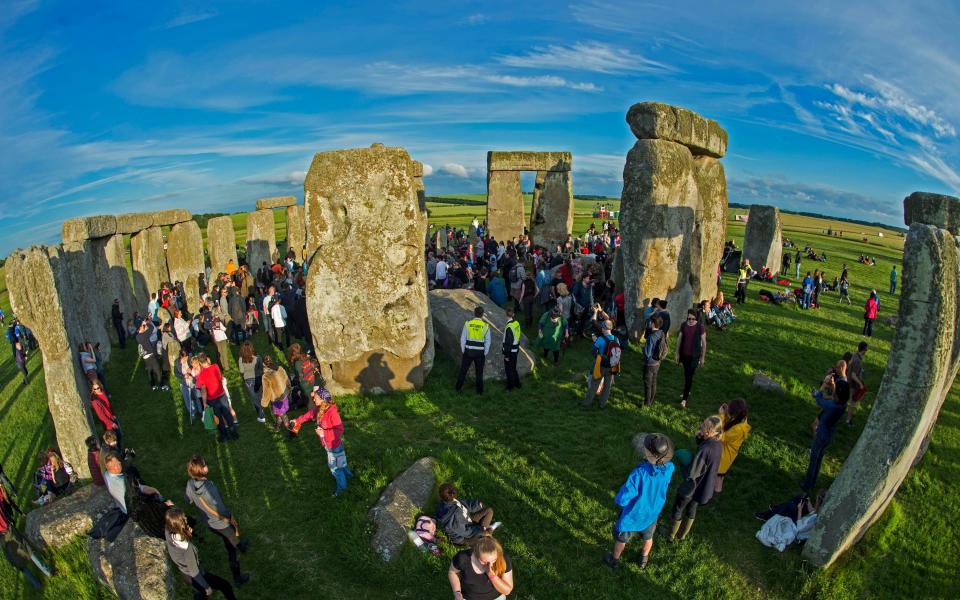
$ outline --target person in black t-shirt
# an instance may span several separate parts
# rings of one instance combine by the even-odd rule
[[[471,550],[464,550],[455,555],[448,573],[448,577],[456,600],[496,600],[504,598],[512,592],[514,586],[511,561],[497,541],[491,537],[481,537]]]

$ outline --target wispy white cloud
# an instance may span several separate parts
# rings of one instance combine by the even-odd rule
[[[306,171],[295,171],[285,174],[258,176],[242,179],[242,183],[257,185],[286,185],[296,187],[303,186],[306,175]]]
[[[462,19],[461,23],[468,25],[475,26],[481,25],[487,23],[490,19],[489,15],[484,14],[480,13],[475,13],[477,14],[472,14]]]
[[[464,165],[457,163],[446,163],[440,167],[439,171],[446,174],[464,178],[471,176],[468,170]]]
[[[902,219],[902,207],[899,199],[880,200],[869,195],[825,185],[794,181],[782,176],[731,177],[727,182],[729,201],[733,203],[748,204],[760,203],[773,205],[789,210],[833,215],[841,217],[890,223],[899,223]]]
[[[558,76],[546,75],[527,77],[511,75],[490,75],[485,78],[490,82],[516,87],[568,88],[574,90],[595,92],[603,90],[601,88],[592,83],[584,83],[572,82]]]
[[[194,23],[204,21],[215,17],[219,15],[219,11],[214,9],[202,11],[187,11],[179,14],[173,18],[161,25],[159,29],[171,29]]]
[[[559,70],[580,70],[608,74],[646,72],[660,73],[673,70],[669,66],[661,62],[649,59],[628,49],[613,46],[608,43],[595,42],[578,42],[570,46],[556,45],[535,48],[526,54],[501,56],[499,60],[502,64],[513,67]]]
[[[434,169],[433,168],[430,164],[424,163],[423,164],[423,176],[426,177],[430,176],[434,173]]]

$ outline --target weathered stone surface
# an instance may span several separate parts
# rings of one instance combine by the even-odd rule
[[[524,216],[523,201],[519,171],[488,171],[488,177],[486,218],[490,233],[497,241],[507,241],[523,234]]]
[[[292,196],[285,196],[281,197],[273,197],[258,199],[256,202],[256,210],[269,210],[277,208],[281,208],[295,205],[297,201],[296,197]]]
[[[95,577],[100,584],[105,586],[122,600],[167,600],[174,597],[174,568],[168,559],[164,541],[147,535],[130,519],[112,545],[105,539],[87,539],[87,554]]]
[[[289,206],[286,210],[286,236],[287,250],[294,250],[298,260],[303,260],[303,252],[306,245],[305,212],[304,206]]]
[[[209,219],[207,223],[207,245],[211,268],[214,273],[225,272],[227,264],[232,261],[235,265],[239,265],[236,246],[236,237],[232,219],[229,215]]]
[[[542,187],[535,209],[531,214],[530,225],[530,235],[533,245],[552,249],[556,244],[564,242],[572,231],[574,212],[574,203],[572,183],[572,174],[568,172],[549,171],[544,173]],[[537,172],[537,181],[540,181],[540,172]]]
[[[112,215],[100,215],[96,216],[75,218],[64,221],[62,225],[62,238],[64,242],[79,241],[104,237],[112,235],[116,232],[116,217]]]
[[[668,300],[668,308],[681,311],[702,299],[713,297],[716,292],[716,268],[721,257],[726,228],[727,199],[724,173],[719,161],[707,158],[696,160],[685,146],[668,141],[652,139],[638,141],[628,154],[625,168],[620,220],[623,242],[621,247],[626,320],[629,329],[634,334],[642,321],[642,311],[654,297]],[[675,319],[674,328],[680,327],[680,319]]]
[[[115,335],[111,317],[111,307],[114,299],[119,300],[120,308],[125,318],[132,318],[133,312],[146,303],[137,303],[132,287],[128,270],[127,251],[125,247],[123,234],[117,234],[104,238],[99,238],[90,242],[97,287],[100,291],[101,303],[101,320],[113,341]]]
[[[914,223],[919,223],[933,225],[949,230],[953,235],[960,235],[960,198],[951,196],[924,192],[914,192],[904,199],[904,215],[905,222],[908,227]]]
[[[316,153],[305,182],[307,245],[312,257],[306,289],[308,316],[318,359],[331,372],[337,384],[351,390],[371,391],[416,388],[423,382],[421,356],[426,342],[425,321],[427,314],[425,265],[421,247],[426,231],[426,216],[422,208],[414,165],[404,149],[377,147]],[[363,248],[359,256],[343,251],[345,245]]]
[[[754,373],[753,380],[753,386],[761,391],[778,393],[782,395],[785,391],[781,384],[764,373],[758,371]]]
[[[414,525],[414,520],[424,509],[431,496],[436,483],[434,472],[435,458],[426,457],[418,460],[389,484],[380,497],[376,505],[369,510],[368,517],[375,525],[375,532],[371,542],[372,548],[383,561],[389,562],[396,558],[407,539],[407,533]]]
[[[95,263],[95,256],[90,239],[79,242],[67,242],[62,245],[64,259],[67,267],[65,273],[66,277],[62,282],[67,284],[61,290],[60,299],[66,310],[73,311],[76,315],[82,341],[101,346],[99,350],[103,359],[108,361],[111,351],[110,339],[107,333],[107,324],[103,317],[104,307],[108,308],[112,298],[108,300],[103,295],[104,290],[98,287]]]
[[[783,249],[781,223],[779,209],[773,206],[757,205],[751,205],[745,232],[743,250],[743,258],[750,261],[751,266],[758,271],[763,265],[776,272],[780,269]]]
[[[905,325],[897,330],[874,405],[864,430],[828,492],[812,533],[803,551],[803,557],[817,565],[828,567],[847,549],[858,541],[872,524],[881,516],[918,457],[922,453],[958,370],[960,347],[957,337],[959,323],[960,267],[957,244],[951,231],[916,222],[911,225],[905,241],[903,257],[903,282],[898,320]]]
[[[487,159],[488,171],[570,171],[572,167],[572,154],[566,151],[552,152],[517,151],[489,151]]]
[[[263,263],[272,264],[274,257],[277,253],[274,216],[272,210],[259,210],[247,214],[247,262],[253,274],[262,267]]]
[[[116,505],[105,489],[92,485],[85,485],[68,496],[60,498],[51,503],[27,512],[24,532],[29,540],[39,547],[49,546],[55,548],[68,544],[75,536],[87,534],[97,520]]]
[[[143,230],[153,226],[153,213],[145,212],[140,213],[127,213],[116,216],[116,232],[123,234],[132,234]]]
[[[179,281],[183,283],[187,302],[187,309],[192,312],[198,310],[201,304],[201,300],[199,292],[199,275],[205,271],[202,236],[200,228],[196,221],[190,220],[173,226],[168,236],[167,251],[167,265],[171,282]]]
[[[492,302],[486,295],[468,289],[436,289],[429,292],[430,309],[433,320],[435,339],[441,350],[451,357],[458,365],[462,355],[460,347],[460,337],[463,326],[466,321],[473,318],[474,310],[477,306],[484,306],[484,321],[490,326],[491,346],[486,358],[484,369],[484,380],[505,380],[502,348],[502,344],[507,318],[504,310]],[[517,363],[518,374],[522,377],[530,373],[534,366],[534,356],[528,338],[523,333]]]
[[[184,209],[169,209],[152,213],[152,225],[156,227],[171,226],[180,223],[186,222],[191,220],[192,216],[190,212]]]
[[[8,257],[5,264],[6,280],[12,310],[24,324],[32,329],[40,345],[49,408],[57,436],[57,444],[64,458],[72,464],[81,477],[89,477],[86,456],[85,439],[94,432],[87,396],[87,383],[79,365],[78,345],[83,339],[77,312],[65,304],[63,299],[71,297],[70,277],[67,273],[67,262],[61,247],[34,246],[25,250],[17,250]]]
[[[644,102],[633,105],[628,111],[626,120],[637,139],[658,139],[670,141],[686,146],[694,154],[721,158],[725,155],[728,139],[727,132],[716,122],[686,109],[655,102]]]
[[[149,302],[152,293],[156,293],[162,283],[169,280],[162,230],[158,227],[150,227],[131,236],[131,248],[134,288],[136,297],[142,302]],[[144,310],[146,306],[141,306],[138,310]]]
[[[540,200],[543,190],[544,182],[547,171],[536,171],[535,178],[534,188],[532,193],[531,208],[529,224],[529,229],[532,233],[534,221],[538,218]],[[471,238],[476,233],[471,223]]]

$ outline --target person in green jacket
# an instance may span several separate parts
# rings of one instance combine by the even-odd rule
[[[539,335],[537,342],[537,346],[543,350],[543,358],[546,359],[549,352],[553,353],[553,364],[557,365],[559,361],[559,353],[562,340],[570,335],[567,330],[567,321],[562,315],[562,309],[559,307],[554,307],[551,311],[542,315],[539,321],[538,329]]]

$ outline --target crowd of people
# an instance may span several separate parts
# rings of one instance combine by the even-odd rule
[[[643,407],[655,403],[660,365],[670,358],[683,369],[683,384],[678,406],[687,408],[696,374],[708,357],[708,328],[725,331],[738,317],[721,292],[690,307],[669,307],[666,299],[654,298],[642,313],[642,324],[631,333],[626,326],[623,292],[614,283],[611,270],[621,237],[614,222],[606,222],[549,249],[534,246],[526,233],[506,242],[495,240],[477,220],[468,228],[441,228],[446,236],[428,235],[424,254],[429,288],[470,288],[486,295],[508,315],[502,339],[494,340],[481,306],[464,322],[460,342],[463,355],[454,389],[461,390],[472,366],[476,393],[484,394],[483,369],[493,343],[501,343],[507,392],[522,387],[516,368],[523,326],[536,333],[535,344],[546,366],[559,364],[564,351],[583,339],[590,339],[590,361],[581,409],[605,408],[623,364],[623,348],[636,343],[643,366]],[[354,475],[345,456],[343,420],[313,357],[304,297],[307,265],[292,254],[252,271],[245,263],[230,263],[222,273],[201,273],[198,286],[199,306],[189,306],[182,282],[165,282],[151,296],[147,305],[127,318],[117,299],[110,308],[119,347],[134,340],[149,391],[167,391],[172,380],[177,386],[190,425],[199,422],[225,445],[239,440],[236,409],[224,373],[237,370],[255,419],[276,431],[297,435],[305,424],[313,423],[334,481],[334,496],[345,494]],[[148,534],[164,540],[171,560],[189,581],[199,599],[219,590],[226,598],[235,598],[233,587],[250,579],[240,568],[239,555],[247,550],[236,516],[229,510],[202,456],[194,454],[187,463],[186,499],[198,521],[144,481],[112,406],[98,345],[83,342],[77,352],[89,385],[89,403],[104,433],[88,440],[88,464],[95,484],[105,486],[117,509],[97,523],[94,534],[110,538],[131,518]],[[738,397],[705,418],[691,439],[692,448],[677,448],[665,434],[651,433],[639,438],[643,461],[631,472],[614,499],[621,512],[613,527],[613,547],[602,560],[616,569],[628,543],[637,537],[643,542],[638,560],[641,569],[647,566],[660,513],[664,507],[675,468],[681,470],[670,518],[669,541],[690,535],[698,508],[723,491],[724,480],[751,431],[746,400]],[[453,483],[442,484],[435,518],[425,516],[411,533],[434,545],[438,526],[451,544],[464,547],[453,559],[447,574],[456,599],[504,599],[514,587],[511,559],[493,535],[502,524],[493,521],[493,509],[479,501],[462,499]],[[826,451],[842,418],[851,427],[856,408],[867,391],[863,369],[864,343],[833,365],[813,395],[821,413],[814,422],[808,469],[796,498],[756,514],[764,520],[782,514],[794,519],[815,514],[819,503],[811,498]],[[77,479],[73,468],[52,448],[42,454],[34,480],[39,505],[70,492]],[[847,266],[830,286],[821,271],[808,272],[797,291],[769,296],[776,304],[792,298],[799,308],[819,307],[823,291],[837,291],[849,303]],[[199,521],[223,541],[234,584],[204,569],[192,538]],[[27,353],[37,348],[31,332],[13,318],[6,334],[26,382]],[[750,280],[777,281],[765,264],[758,273],[744,260],[737,273],[736,303],[745,303]],[[259,355],[250,338],[262,330],[285,360]],[[0,484],[0,525],[16,537],[8,494]],[[880,303],[875,290],[867,302],[863,335],[870,336]],[[808,247],[794,258],[798,276],[801,259],[827,260]],[[789,251],[779,273],[789,275]],[[38,578],[25,567],[21,569],[32,583]],[[684,315],[679,327],[671,327],[676,314]],[[23,541],[21,556],[31,555]]]

